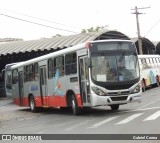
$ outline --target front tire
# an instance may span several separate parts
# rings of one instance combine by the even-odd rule
[[[81,110],[78,106],[76,98],[73,94],[72,96],[71,103],[72,111],[74,115],[79,115],[81,111]]]
[[[113,111],[114,109],[114,111],[119,109],[119,105],[112,105],[110,106]]]

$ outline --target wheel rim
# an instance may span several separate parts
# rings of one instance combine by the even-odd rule
[[[75,114],[75,102],[73,98],[72,100],[72,109]]]
[[[30,104],[31,110],[34,110],[34,101],[32,99]]]

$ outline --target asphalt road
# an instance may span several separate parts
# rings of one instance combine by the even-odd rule
[[[107,106],[98,107],[87,110],[82,115],[78,116],[74,116],[70,110],[50,109],[46,109],[38,113],[30,113],[29,108],[18,107],[12,104],[10,100],[0,100],[0,133],[7,134],[159,134],[160,132],[160,87],[148,90],[142,94],[142,103],[133,103],[120,106],[120,109],[117,111],[113,111]],[[13,113],[12,117],[9,116]]]

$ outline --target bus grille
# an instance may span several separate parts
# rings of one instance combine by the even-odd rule
[[[109,90],[117,90],[128,89],[134,85],[136,83],[131,83],[129,84],[121,84],[113,85],[115,84],[111,85],[112,84],[108,85],[103,85],[101,86]]]
[[[127,100],[127,97],[129,96],[123,96],[119,97],[111,97],[111,100],[114,101],[120,101]]]
[[[109,92],[108,95],[111,96],[126,95],[129,95],[130,93],[130,91],[122,91],[118,92]]]

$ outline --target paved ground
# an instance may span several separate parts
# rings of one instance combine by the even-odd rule
[[[0,128],[1,126],[1,122],[13,120],[17,121],[20,120],[22,120],[18,122],[21,122],[30,118],[34,118],[40,116],[41,113],[31,113],[29,109],[30,108],[25,107],[21,107],[17,106],[12,103],[12,99],[2,98],[0,98]],[[50,141],[23,141],[25,143],[29,143],[27,142],[34,143],[64,143],[62,142],[69,143],[86,143],[84,142],[91,143],[158,143],[160,142],[159,140],[155,141],[146,141],[148,140],[143,141],[139,140],[135,141],[136,140],[126,141],[128,140],[122,141],[117,141],[119,140],[113,141],[109,140],[93,141],[88,140],[90,141],[82,140],[83,141],[74,140],[76,141],[70,140],[63,141],[59,140],[54,140]],[[21,142],[21,141],[0,141],[3,143],[14,143]],[[54,114],[53,118],[55,116]],[[5,113],[7,112],[8,114]],[[67,115],[68,116],[71,114]],[[75,116],[70,116],[73,117]]]
[[[29,134],[27,133],[34,134],[64,134],[82,134],[80,133],[89,134],[87,133],[94,134],[96,133],[101,134],[107,134],[116,133],[114,134],[124,133],[131,134],[129,133],[137,134],[150,133],[150,134],[154,133],[159,134],[160,132],[159,124],[160,120],[160,98],[159,94],[160,92],[160,88],[154,88],[143,93],[142,95],[143,99],[141,103],[128,104],[120,107],[120,110],[116,112],[111,111],[109,107],[98,107],[89,111],[85,113],[80,116],[73,116],[71,111],[66,111],[57,109],[47,110],[47,109],[41,112],[37,113],[31,113],[28,107],[21,107],[17,106],[12,103],[12,99],[0,99],[0,133],[7,134],[11,133],[12,134]],[[67,140],[68,141],[60,140],[54,140],[52,141],[39,141],[46,143],[50,142],[61,143],[65,142],[66,143],[78,143],[82,142],[93,143],[159,143],[160,141],[158,140],[145,141],[141,140],[121,141],[113,141],[109,140],[101,141],[85,141],[71,140],[73,141]],[[144,120],[152,117],[152,119],[146,121]],[[6,141],[2,141],[2,143],[6,143]],[[12,141],[16,143],[18,141]],[[27,142],[26,140],[22,142]],[[36,141],[32,141],[35,143]]]
[[[39,116],[39,114],[37,113],[35,114],[30,112],[29,108],[27,107],[20,107],[16,105],[14,105],[11,98],[0,98],[0,122],[12,120],[21,120],[29,118],[33,118]],[[24,110],[27,112],[22,112],[22,110]]]

